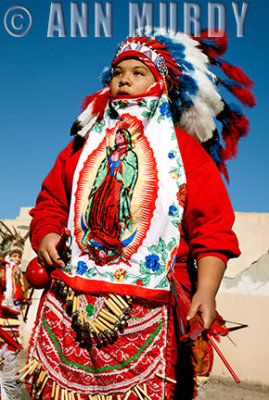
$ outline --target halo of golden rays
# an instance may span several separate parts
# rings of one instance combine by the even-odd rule
[[[143,125],[141,121],[135,117],[129,114],[123,114],[120,121],[118,121],[112,129],[107,129],[106,136],[95,150],[86,159],[80,172],[75,197],[74,226],[74,230],[76,241],[82,251],[85,249],[81,241],[84,234],[81,224],[81,218],[85,213],[88,203],[88,198],[94,183],[99,168],[101,163],[107,155],[106,150],[107,146],[113,148],[115,141],[115,135],[118,129],[126,129],[130,132],[132,140],[132,150],[136,153],[138,161],[138,175],[130,205],[131,215],[133,226],[132,233],[127,228],[121,238],[121,241],[125,240],[136,231],[136,235],[131,243],[123,249],[122,255],[124,259],[128,260],[137,250],[142,243],[150,226],[151,219],[154,212],[158,189],[158,181],[157,166],[153,151],[145,134]]]

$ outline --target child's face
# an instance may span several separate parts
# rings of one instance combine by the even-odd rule
[[[21,254],[19,252],[15,252],[10,255],[10,259],[17,265],[19,265],[21,262]]]
[[[138,60],[134,59],[128,59],[118,63],[113,72],[113,76],[110,85],[110,90],[112,95],[138,95],[144,93],[152,84],[156,82],[155,77],[147,66],[143,63]]]

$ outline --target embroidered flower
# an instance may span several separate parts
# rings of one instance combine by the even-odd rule
[[[175,156],[174,152],[169,152],[168,155],[169,160],[170,159],[174,159],[175,157]]]
[[[125,278],[126,272],[124,269],[120,268],[114,272],[114,276],[116,280],[116,281],[121,282],[123,282],[124,278]]]
[[[178,210],[176,206],[172,205],[169,207],[169,215],[172,216],[177,216],[178,214]]]
[[[182,184],[179,189],[178,193],[177,194],[177,199],[179,203],[183,208],[184,206],[186,201],[186,197],[187,191],[186,184]]]
[[[176,170],[172,170],[170,173],[170,176],[174,179],[178,179],[179,177],[179,175],[177,171]]]
[[[166,116],[168,119],[171,115],[171,113],[170,109],[169,104],[168,102],[164,102],[162,105],[161,103],[160,110],[161,115]]]
[[[78,263],[77,270],[77,274],[80,275],[84,275],[87,270],[87,266],[85,262],[83,261],[79,261]]]
[[[152,254],[145,257],[145,264],[147,268],[152,270],[153,272],[157,271],[160,267],[159,260],[159,256],[154,254]]]
[[[138,279],[140,280],[137,280],[136,285],[140,286],[144,286],[142,279]]]
[[[86,311],[88,316],[92,316],[94,311],[94,309],[93,304],[88,304],[86,307]]]
[[[145,106],[146,104],[146,102],[144,98],[138,98],[136,101],[138,105],[140,105]]]

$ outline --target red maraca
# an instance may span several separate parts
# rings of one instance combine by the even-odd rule
[[[30,261],[27,267],[26,272],[26,278],[29,283],[33,288],[37,289],[41,289],[45,288],[49,285],[50,281],[50,277],[46,269],[39,264],[38,261],[38,257],[36,257]]]

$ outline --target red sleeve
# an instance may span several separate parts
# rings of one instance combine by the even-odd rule
[[[78,151],[74,149],[74,140],[58,155],[54,166],[42,184],[41,190],[37,198],[35,207],[30,212],[30,214],[33,218],[30,227],[31,241],[33,249],[37,252],[41,239],[47,234],[53,232],[60,234],[63,232],[67,224],[71,192],[73,176],[77,162],[81,152],[81,147]]]
[[[234,214],[228,194],[219,172],[211,158],[202,147],[192,136],[180,130],[176,130],[179,146],[181,153],[186,175],[187,187],[187,196],[184,216],[183,221],[183,230],[185,230],[185,238],[183,238],[188,244],[192,255],[196,260],[207,255],[214,255],[222,259],[226,262],[228,258],[236,257],[240,255],[237,238],[232,229],[234,221]]]

